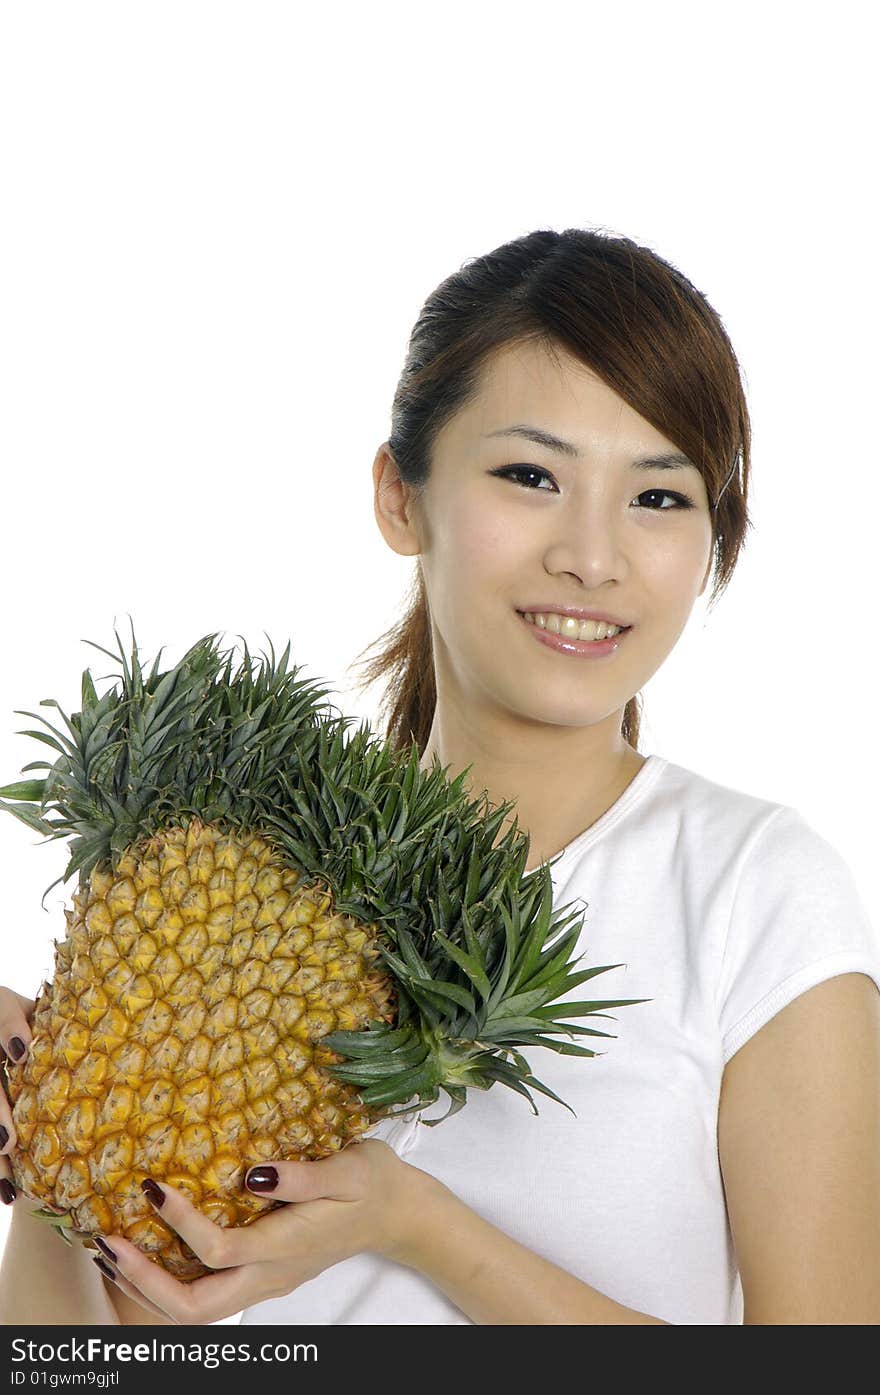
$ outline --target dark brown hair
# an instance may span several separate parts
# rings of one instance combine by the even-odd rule
[[[481,371],[492,353],[506,345],[535,341],[553,353],[557,345],[579,359],[698,466],[704,478],[712,512],[715,563],[710,606],[728,585],[751,524],[747,510],[750,457],[750,423],[738,362],[721,320],[704,295],[671,264],[636,241],[595,230],[572,228],[563,231],[537,230],[469,261],[439,284],[424,303],[410,337],[407,356],[393,400],[389,445],[400,476],[418,501],[429,479],[433,441],[446,422],[479,394]],[[382,710],[388,720],[384,736],[396,750],[409,749],[414,739],[423,755],[433,722],[436,694],[429,609],[421,565],[418,561],[402,619],[366,648],[384,647],[361,665],[365,674],[359,689],[389,674]],[[637,750],[641,716],[640,693],[625,705],[621,728],[623,739]]]

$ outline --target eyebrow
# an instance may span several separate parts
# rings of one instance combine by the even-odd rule
[[[517,436],[569,456],[580,457],[580,452],[573,443],[566,441],[543,429],[522,424],[517,424],[512,426],[485,433],[485,438],[512,435]],[[667,470],[686,466],[699,472],[697,466],[685,455],[679,452],[670,452],[636,457],[631,463],[635,468],[644,469],[658,468]]]

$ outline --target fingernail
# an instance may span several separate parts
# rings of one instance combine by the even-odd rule
[[[161,1188],[151,1179],[147,1178],[141,1182],[141,1188],[151,1203],[159,1209],[165,1202],[165,1195]]]
[[[0,1125],[0,1149],[2,1149],[6,1144],[9,1138],[9,1133],[5,1126]]]
[[[101,1257],[97,1256],[93,1256],[93,1261],[105,1276],[115,1282],[116,1275],[110,1265]]]
[[[277,1187],[279,1180],[277,1169],[271,1166],[258,1166],[250,1169],[246,1177],[246,1185],[253,1190],[264,1191],[271,1191]]]
[[[24,1042],[17,1036],[11,1039],[9,1043],[9,1052],[16,1061],[20,1060],[26,1050]]]
[[[101,1237],[95,1236],[95,1242],[107,1257],[115,1263],[117,1262],[117,1255]]]
[[[14,1201],[17,1194],[14,1186],[10,1180],[3,1177],[0,1181],[0,1196],[5,1204],[9,1204]]]

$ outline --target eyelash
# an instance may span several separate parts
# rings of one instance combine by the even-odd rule
[[[528,465],[514,465],[493,470],[490,473],[501,478],[508,478],[517,473],[523,473],[536,474],[552,480],[552,475],[541,467],[535,467]],[[676,507],[682,510],[695,508],[694,502],[687,496],[673,491],[655,488],[644,491],[636,497],[640,498],[647,494],[667,495],[676,501]],[[673,510],[663,508],[649,509],[648,512],[668,512]],[[532,492],[543,492],[535,488]],[[532,486],[520,486],[528,489]]]

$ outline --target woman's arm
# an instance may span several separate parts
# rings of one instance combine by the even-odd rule
[[[506,1235],[472,1210],[435,1178],[423,1172],[418,1230],[409,1247],[393,1256],[397,1261],[422,1272],[477,1324],[491,1325],[576,1324],[610,1325],[639,1324],[670,1325],[661,1319],[618,1303]]]
[[[481,1218],[432,1175],[401,1159],[386,1143],[371,1138],[316,1161],[272,1160],[264,1169],[277,1175],[271,1196],[287,1203],[244,1227],[221,1228],[194,1206],[186,1194],[164,1180],[162,1202],[154,1202],[168,1226],[215,1272],[186,1284],[172,1277],[123,1236],[112,1233],[103,1237],[115,1254],[118,1283],[136,1299],[150,1302],[182,1324],[205,1325],[266,1300],[282,1297],[350,1256],[372,1252],[422,1272],[477,1324],[670,1324],[614,1301],[517,1242]]]
[[[719,1151],[727,1203],[744,1293],[744,1324],[880,1324],[880,994],[867,974],[847,973],[818,984],[781,1010],[736,1053],[725,1071],[719,1111]],[[608,1324],[659,1323],[663,1320],[621,1305],[509,1238],[473,1212],[434,1178],[424,1173],[415,1190],[422,1193],[399,1252],[390,1256],[423,1272],[473,1321],[483,1324]]]
[[[0,1267],[0,1325],[13,1326],[42,1325],[104,1325],[172,1323],[171,1319],[159,1315],[134,1302],[104,1278],[88,1252],[77,1239],[68,1247],[46,1221],[28,1214],[38,1203],[20,1193],[11,1205],[10,1224]]]
[[[120,1320],[101,1275],[88,1252],[76,1241],[68,1247],[46,1222],[27,1213],[39,1204],[20,1193],[10,1207],[11,1217],[0,1269],[0,1323],[10,1326],[43,1324],[76,1325],[117,1325]]]
[[[718,1127],[719,1156],[744,1298],[744,1325],[880,1325],[880,993],[868,974],[851,972],[825,980],[802,993],[760,1028],[727,1062],[722,1085]]]

